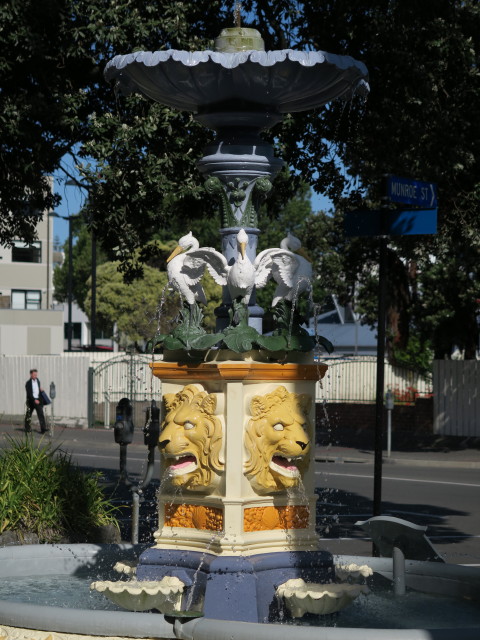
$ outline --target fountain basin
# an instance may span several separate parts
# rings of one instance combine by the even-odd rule
[[[239,640],[271,638],[291,640],[293,632],[291,624],[260,624],[199,618],[187,621],[159,614],[77,609],[62,606],[61,595],[53,589],[52,596],[47,597],[53,602],[53,596],[59,599],[59,606],[48,606],[0,599],[0,633],[8,638],[19,637],[4,627],[41,630],[48,632],[79,634],[99,637],[116,636],[135,638],[179,638],[199,640],[215,637]],[[322,638],[329,640],[359,640],[363,638],[424,640],[428,638],[455,638],[459,640],[477,640],[480,635],[480,613],[478,625],[460,628],[456,625],[462,624],[462,599],[474,600],[473,607],[477,612],[480,595],[480,569],[465,566],[413,561],[407,561],[407,586],[436,595],[447,595],[458,600],[451,604],[458,615],[452,618],[451,625],[431,631],[420,629],[390,629],[369,628],[367,619],[365,628],[322,627]],[[127,561],[134,559],[145,549],[143,545],[29,545],[0,548],[0,576],[2,582],[19,577],[37,576],[40,583],[46,577],[60,574],[67,576],[86,575],[85,592],[89,592],[89,581],[107,574],[119,559]],[[377,580],[392,579],[392,560],[385,558],[370,558],[354,556],[335,556],[337,564],[368,564],[375,573],[369,585],[374,593]],[[314,626],[295,626],[294,637],[299,640],[318,640],[319,629]],[[36,636],[34,632],[26,632],[28,638],[45,638],[40,634]],[[399,616],[403,616],[399,599]],[[341,613],[337,624],[343,623]]]
[[[334,99],[350,99],[357,93],[364,95],[368,93],[368,72],[365,65],[349,56],[342,56],[320,51],[296,51],[287,49],[275,51],[244,51],[232,53],[205,50],[192,52],[175,50],[138,52],[116,56],[106,65],[105,76],[107,80],[115,80],[122,92],[126,94],[137,91],[154,100],[171,107],[196,113],[225,110],[224,105],[236,104],[238,109],[238,101],[248,101],[254,95],[254,103],[260,108],[282,114],[303,111],[321,106]]]

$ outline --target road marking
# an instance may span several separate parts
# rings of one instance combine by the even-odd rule
[[[98,454],[75,453],[71,453],[72,457],[78,457],[95,458],[106,459],[119,460],[119,456],[97,455]],[[127,456],[127,461],[147,462],[147,458],[140,458],[131,456]]]
[[[480,488],[480,484],[474,483],[465,483],[446,481],[420,479],[404,478],[398,477],[382,476],[383,480],[388,480],[404,482],[435,484],[456,486],[473,487]],[[350,474],[336,473],[325,471],[315,471],[315,475],[335,476],[356,478],[373,479],[373,475]]]
[[[320,535],[320,539],[326,541],[372,541],[368,536],[350,537],[340,537],[336,538],[328,537],[321,537]],[[428,536],[429,539],[438,539],[442,538],[455,539],[459,538],[463,539],[476,538],[480,538],[480,535],[450,535],[448,536]]]
[[[428,535],[427,537],[430,539],[463,539],[480,538],[480,535],[470,535],[466,534],[468,535]]]

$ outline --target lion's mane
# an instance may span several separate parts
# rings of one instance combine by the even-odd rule
[[[285,387],[279,386],[273,392],[260,396],[254,396],[250,402],[251,417],[246,428],[244,441],[248,456],[244,469],[246,475],[257,492],[262,493],[278,492],[298,484],[298,479],[290,479],[273,473],[270,464],[274,455],[279,452],[280,447],[286,448],[285,443],[272,440],[269,436],[268,419],[279,410],[284,412],[298,424],[298,438],[305,436],[305,431],[300,425],[304,425],[308,431],[307,436],[311,431],[311,426],[308,418],[312,401],[309,395],[288,392]],[[301,476],[308,467],[310,456],[306,455],[296,464]]]
[[[174,484],[198,491],[211,486],[215,478],[215,474],[223,471],[224,464],[220,459],[223,437],[222,421],[215,414],[217,400],[215,395],[208,393],[201,387],[191,383],[175,394],[164,394],[165,414],[159,439],[161,442],[167,433],[177,434],[189,441],[190,448],[196,456],[198,465],[194,471],[177,477],[173,480]],[[183,425],[189,421],[195,422],[196,427],[194,432],[186,431]],[[174,453],[183,453],[179,451]]]

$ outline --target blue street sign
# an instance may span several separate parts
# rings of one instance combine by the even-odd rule
[[[393,212],[392,216],[388,216],[389,235],[413,235],[436,234],[437,230],[437,209],[412,210],[405,210]]]
[[[345,236],[350,237],[389,235],[395,236],[400,235],[412,235],[435,234],[437,230],[437,209],[411,210],[394,211],[385,209],[386,210],[354,211],[346,212],[344,222]]]
[[[387,181],[387,196],[390,201],[426,208],[433,208],[437,207],[437,189],[436,184],[432,183],[418,181],[396,176],[388,176]]]

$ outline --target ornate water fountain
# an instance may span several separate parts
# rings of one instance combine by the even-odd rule
[[[185,235],[169,261],[169,281],[184,300],[183,322],[170,335],[157,337],[165,349],[163,361],[153,363],[153,373],[163,381],[164,409],[159,446],[162,452],[162,489],[156,545],[141,556],[137,571],[137,581],[158,581],[173,575],[184,582],[190,609],[201,609],[207,616],[223,619],[266,622],[278,617],[276,588],[295,578],[310,584],[333,582],[334,572],[331,555],[319,549],[315,525],[315,502],[312,451],[316,382],[325,374],[326,366],[313,362],[314,341],[301,327],[294,308],[299,294],[310,289],[311,265],[290,248],[294,238],[287,236],[281,247],[268,249],[257,256],[258,211],[283,163],[259,134],[280,121],[285,114],[318,107],[334,99],[348,99],[368,91],[366,66],[352,59],[321,52],[266,51],[258,31],[239,27],[223,30],[212,51],[191,52],[179,51],[141,52],[113,58],[104,73],[124,93],[135,91],[170,107],[190,111],[196,120],[217,132],[215,140],[207,146],[198,167],[205,178],[205,189],[219,201],[221,216],[221,253],[210,247],[200,247],[191,233]],[[217,312],[217,333],[210,335],[203,330],[198,302],[205,298],[198,283],[206,268],[223,288],[223,304]],[[272,336],[262,336],[262,311],[255,302],[255,290],[272,278],[277,282],[274,313],[278,325]]]
[[[164,401],[160,440],[162,485],[155,545],[141,554],[134,579],[97,582],[96,588],[132,612],[67,608],[60,597],[57,607],[0,600],[0,626],[0,637],[57,638],[49,632],[117,636],[195,639],[233,637],[239,640],[261,637],[314,639],[320,633],[316,627],[265,626],[287,613],[296,618],[308,613],[323,614],[339,610],[365,589],[353,583],[356,574],[394,578],[391,558],[336,557],[321,550],[315,530],[315,505],[312,451],[316,381],[324,375],[326,367],[313,361],[313,341],[303,333],[294,310],[297,296],[308,291],[311,268],[299,259],[296,240],[286,235],[281,247],[271,248],[256,256],[258,208],[283,164],[259,133],[279,122],[284,114],[318,107],[333,99],[346,99],[368,90],[366,67],[351,58],[321,52],[263,51],[261,38],[254,29],[224,29],[213,51],[189,52],[176,51],[144,52],[115,57],[106,68],[106,78],[116,81],[123,92],[137,91],[168,106],[193,112],[195,118],[218,133],[197,165],[206,178],[205,189],[219,201],[222,218],[221,251],[197,245],[193,234],[186,233],[169,263],[169,279],[184,299],[183,322],[171,335],[157,337],[164,349],[164,359],[153,364],[153,373],[163,381]],[[103,576],[116,559],[131,555],[131,550],[120,545],[42,545],[0,549],[0,576],[5,580],[39,574],[42,585],[49,576],[85,574]],[[479,576],[475,568],[407,561],[406,586],[441,594],[478,599]],[[225,288],[216,334],[207,334],[202,327],[198,277],[207,269]],[[425,631],[414,629],[367,629],[371,620],[364,621],[362,629],[324,628],[321,633],[330,638],[425,638]],[[261,311],[255,303],[255,290],[271,277],[277,281],[274,306],[278,326],[271,336],[262,336]],[[458,631],[441,630],[439,637],[478,638],[478,626]],[[119,563],[118,570],[131,577],[134,570],[128,562]],[[164,612],[164,616],[140,612],[151,609]]]

